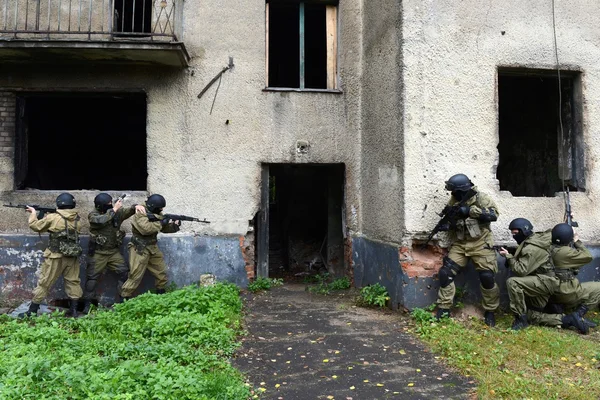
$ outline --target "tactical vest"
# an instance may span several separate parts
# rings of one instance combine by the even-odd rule
[[[576,273],[574,270],[566,268],[562,268],[559,266],[555,266],[555,273],[561,282],[569,282],[576,278]],[[551,257],[553,260],[554,256],[559,249],[559,246],[552,246],[551,251],[550,249]]]
[[[67,219],[59,213],[56,213],[65,221],[65,230],[57,232],[49,232],[49,248],[52,252],[59,253],[67,257],[78,257],[82,252],[82,248],[79,243],[79,238],[77,229],[77,225],[80,218],[78,215],[74,222],[74,231],[69,230]]]
[[[112,221],[99,227],[94,226],[90,228],[90,233],[91,239],[96,245],[96,250],[110,250],[114,249],[118,247],[122,244],[125,233],[119,227],[115,227]]]
[[[547,252],[548,256],[547,261],[538,267],[534,272],[537,275],[543,275],[556,276],[556,269],[553,260],[552,254],[550,249],[542,247],[532,243],[527,243],[524,245],[532,245]]]
[[[157,240],[158,232],[150,235],[142,235],[132,224],[132,237],[131,242],[135,248],[137,253],[142,253],[144,249],[148,246],[157,244]]]
[[[483,234],[484,229],[490,230],[490,222],[481,222],[475,218],[467,217],[468,218],[458,220],[454,229],[457,240],[464,240],[468,237],[472,239],[476,239],[480,238]],[[475,193],[475,202],[471,204],[483,209],[479,201],[479,193]]]

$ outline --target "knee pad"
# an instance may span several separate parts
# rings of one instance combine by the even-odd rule
[[[85,284],[85,287],[86,291],[91,292],[95,291],[97,280],[93,279],[88,279]]]
[[[494,288],[495,284],[494,273],[491,271],[486,270],[484,271],[480,271],[479,273],[479,277],[481,285],[484,289],[490,289]]]
[[[444,257],[443,264],[438,273],[438,275],[440,282],[440,287],[444,288],[450,285],[454,281],[455,277],[460,271],[460,266],[448,257]]]

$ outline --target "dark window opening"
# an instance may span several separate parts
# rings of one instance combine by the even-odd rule
[[[580,116],[580,100],[577,95],[577,75],[561,73],[561,92],[559,96],[557,72],[543,74],[501,71],[498,76],[499,98],[499,162],[496,174],[500,184],[500,189],[509,191],[515,196],[541,197],[554,196],[563,189],[563,184],[573,190],[584,190],[583,169],[583,149],[581,141]],[[563,130],[561,135],[559,109],[561,113]]]
[[[304,276],[327,272],[334,274],[343,274],[343,238],[342,217],[344,182],[344,164],[316,165],[270,164],[269,168],[268,247],[268,273],[270,277],[281,277],[301,280]]]
[[[147,173],[146,132],[146,95],[142,93],[101,94],[95,93],[29,93],[17,95],[17,126],[15,164],[15,189],[66,190],[146,190]]]
[[[120,33],[151,33],[152,29],[152,4],[154,0],[114,0],[114,22],[113,31]]]
[[[336,5],[325,2],[318,3],[276,0],[269,0],[268,5],[268,86],[275,88],[322,89],[335,89],[336,61],[336,29],[337,9]]]

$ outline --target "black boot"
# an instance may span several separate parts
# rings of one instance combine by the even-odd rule
[[[156,289],[156,294],[165,294],[166,292],[167,291],[163,288],[161,289]]]
[[[574,311],[582,318],[584,318],[585,315],[588,311],[589,310],[587,306],[582,304]]]
[[[446,317],[449,318],[450,316],[450,310],[448,309],[438,308],[436,315],[436,320],[440,321],[439,320]]]
[[[562,321],[562,327],[565,328],[574,327],[582,334],[587,334],[589,331],[589,326],[585,324],[584,319],[576,312],[563,316]]]
[[[69,310],[65,313],[65,317],[71,317],[76,318],[77,316],[77,308],[79,300],[77,299],[71,299],[70,302],[70,306]]]
[[[525,328],[529,326],[526,313],[522,315],[515,315],[515,319],[512,325],[511,329],[516,330],[520,330]]]
[[[584,318],[584,323],[590,328],[596,328],[597,326],[597,324],[590,320]]]
[[[495,325],[495,316],[493,311],[485,311],[484,316],[484,321],[487,326],[494,327]]]
[[[36,316],[40,306],[40,304],[31,302],[28,311],[21,313],[18,314],[18,318],[22,318],[27,317]]]
[[[84,302],[84,307],[82,311],[82,313],[86,315],[90,313],[89,312],[91,307],[91,300],[87,299],[85,299]]]

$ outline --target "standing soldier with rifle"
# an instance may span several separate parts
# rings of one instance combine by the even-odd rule
[[[493,250],[494,240],[490,227],[490,223],[496,221],[499,214],[497,206],[489,196],[479,191],[465,174],[456,174],[445,182],[445,189],[451,192],[451,198],[442,213],[443,218],[433,231],[448,231],[449,237],[452,242],[448,255],[443,259],[443,264],[438,274],[440,285],[437,302],[438,306],[436,317],[439,319],[445,316],[449,316],[455,294],[455,278],[467,264],[470,258],[479,274],[480,285],[485,313],[484,318],[487,325],[493,327],[495,323],[494,311],[499,307],[499,289],[495,281],[495,274],[497,270],[496,252]]]
[[[166,267],[163,254],[157,244],[157,236],[159,232],[166,233],[174,233],[178,231],[182,220],[210,223],[208,221],[182,215],[161,214],[167,202],[162,195],[152,194],[146,201],[146,205],[136,212],[132,221],[132,239],[128,245],[130,270],[128,279],[122,286],[122,298],[127,299],[132,297],[143,277],[147,268],[155,278],[156,293],[161,294],[165,293],[165,287],[167,283]]]
[[[48,247],[44,252],[44,261],[42,265],[37,286],[33,292],[34,296],[27,312],[19,314],[20,317],[36,315],[42,301],[47,295],[49,290],[59,277],[63,275],[66,294],[70,299],[70,308],[64,315],[77,317],[77,306],[82,293],[79,274],[80,267],[78,258],[82,251],[79,241],[80,226],[79,222],[80,218],[75,208],[75,199],[70,193],[62,193],[56,199],[57,211],[38,219],[36,208],[27,207],[27,211],[31,213],[29,220],[29,227],[36,232],[49,232],[49,240]]]
[[[128,269],[120,251],[120,247],[125,236],[125,232],[120,229],[123,222],[135,214],[136,210],[145,212],[144,206],[134,205],[123,209],[122,201],[126,196],[125,194],[118,198],[113,206],[113,197],[106,193],[100,193],[94,199],[95,210],[89,213],[88,218],[90,225],[90,238],[88,255],[89,255],[86,271],[86,279],[84,295],[84,306],[83,313],[88,315],[92,301],[95,297],[95,292],[98,278],[107,268],[117,273],[117,290],[121,296],[121,289],[128,276]]]

